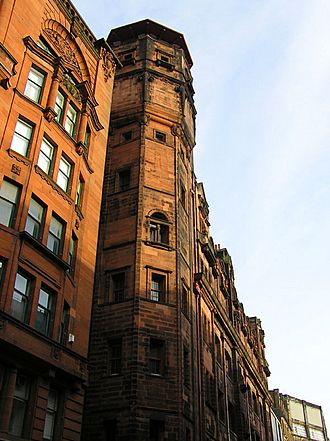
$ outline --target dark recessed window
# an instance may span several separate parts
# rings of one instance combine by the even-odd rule
[[[154,273],[152,273],[151,278],[150,300],[157,302],[164,302],[165,300],[165,290],[166,280],[165,276],[160,274]]]
[[[11,311],[12,316],[21,321],[26,323],[28,322],[29,306],[29,298],[30,296],[32,283],[30,278],[21,272],[17,272],[16,276],[13,294],[12,300]]]
[[[156,131],[155,134],[155,138],[159,141],[165,143],[166,141],[166,134],[162,132],[158,131]]]
[[[130,141],[132,138],[132,131],[128,131],[123,133],[122,134],[124,141]]]
[[[16,185],[6,180],[3,180],[0,190],[0,223],[6,226],[10,227],[14,226],[20,192],[20,188]]]
[[[112,289],[112,300],[115,302],[119,302],[123,300],[124,300],[125,294],[125,272],[120,272],[122,273],[117,273],[112,275],[111,277]]]
[[[120,339],[115,339],[117,340],[112,340],[109,342],[108,351],[108,373],[111,375],[116,375],[121,373],[122,351],[122,340]]]
[[[130,168],[128,168],[118,172],[118,181],[119,191],[124,191],[129,189],[130,188],[131,172]]]
[[[39,296],[36,315],[35,328],[40,332],[48,336],[52,335],[51,334],[53,318],[55,307],[55,298],[54,294],[53,294],[43,287],[39,290]]]
[[[13,401],[10,419],[9,428],[9,433],[17,437],[22,437],[26,420],[28,414],[27,410],[28,406],[29,393],[30,389],[30,385],[26,377],[22,375],[18,374],[16,379],[16,383],[14,392]]]
[[[182,311],[188,318],[189,310],[189,296],[188,291],[185,286],[182,286]]]
[[[32,197],[30,201],[27,218],[26,221],[25,230],[35,238],[40,240],[42,234],[44,217],[45,207]]]
[[[155,212],[150,218],[150,224],[149,241],[154,242],[162,244],[169,244],[169,228],[168,221],[166,217],[166,216],[161,213]]]
[[[50,388],[48,396],[46,412],[44,429],[43,434],[43,438],[44,440],[48,440],[50,441],[54,439],[55,424],[58,405],[58,391],[51,389]]]
[[[162,340],[154,339],[150,339],[149,356],[149,371],[151,374],[158,375],[163,375],[164,365],[164,356],[165,342]]]
[[[152,441],[163,441],[164,439],[164,422],[162,421],[154,420],[150,420],[149,436],[149,440]]]

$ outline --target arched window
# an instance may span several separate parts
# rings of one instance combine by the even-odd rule
[[[169,225],[166,216],[161,213],[157,212],[150,216],[149,239],[152,242],[169,245]]]

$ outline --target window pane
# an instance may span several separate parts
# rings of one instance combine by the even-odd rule
[[[24,94],[36,102],[39,102],[40,100],[43,82],[44,82],[44,75],[40,72],[37,70],[33,68],[31,68],[28,78]]]
[[[65,122],[65,128],[69,133],[73,137],[75,125],[77,114],[76,110],[70,105],[69,105]]]
[[[2,185],[0,189],[0,223],[1,223],[7,226],[12,226],[14,216],[16,209],[16,204],[19,192],[19,188],[16,186],[5,180],[3,180]]]
[[[27,155],[29,143],[32,135],[32,126],[19,119],[18,119],[15,130],[11,146],[11,149],[25,156]]]
[[[59,254],[61,250],[61,242],[64,228],[62,223],[55,218],[53,216],[51,220],[50,226],[47,243],[47,247],[53,252],[56,254]]]
[[[14,395],[13,400],[13,405],[10,419],[9,428],[9,433],[16,436],[21,437],[23,433],[25,419],[26,413],[27,403],[29,392],[29,385],[26,378],[24,376],[18,375],[17,377]]]
[[[28,301],[29,291],[29,279],[17,272],[15,283],[12,301],[11,310],[11,314],[16,318],[24,322],[27,316]]]
[[[50,328],[51,320],[53,305],[53,295],[41,288],[39,294],[39,298],[38,302],[36,318],[35,327],[38,331],[46,335],[50,335]]]
[[[43,218],[44,207],[41,205],[33,199],[31,197],[26,223],[25,230],[30,233],[33,237],[38,238],[39,238],[41,229],[41,225]]]
[[[62,235],[63,227],[62,223],[56,219],[57,218],[52,217],[50,226],[50,230],[57,238],[61,239]]]
[[[57,113],[56,120],[56,121],[60,122],[62,121],[64,105],[65,99],[63,95],[58,91],[56,98],[55,107],[55,112]]]
[[[41,145],[40,152],[38,160],[38,165],[45,173],[49,174],[51,166],[51,162],[53,157],[54,148],[52,144],[51,144],[45,139],[43,139]]]
[[[62,157],[60,160],[59,170],[57,180],[57,184],[65,191],[67,191],[69,186],[71,170],[71,165],[66,159]]]

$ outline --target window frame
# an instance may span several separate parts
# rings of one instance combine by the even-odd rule
[[[49,226],[48,234],[47,239],[47,248],[57,256],[62,256],[64,238],[65,236],[65,231],[66,225],[64,221],[58,216],[53,211],[51,218]],[[60,237],[56,236],[52,230],[51,232],[52,221],[53,219],[57,222],[62,225],[61,231],[61,235]],[[53,241],[58,244],[58,248],[55,252],[54,248],[49,247],[49,241],[50,235],[54,240],[54,238],[57,240]]]
[[[10,149],[21,155],[21,156],[28,157],[30,152],[31,143],[33,135],[35,125],[21,116],[19,116],[17,120],[13,135],[11,144]],[[30,130],[30,133],[28,137],[24,136],[23,134],[18,131],[18,125],[24,126]],[[16,148],[14,144],[15,144],[15,141],[22,141],[23,139],[26,143],[26,145],[24,145],[23,149]]]
[[[27,80],[24,92],[24,95],[30,99],[38,104],[41,102],[45,83],[46,81],[46,73],[33,64],[30,69]],[[36,83],[35,81],[30,78],[31,73],[36,75],[37,78],[41,78],[42,79],[41,84]],[[29,93],[28,87],[32,90],[37,91],[36,98],[36,99],[32,96],[34,95]]]
[[[54,292],[50,288],[43,284],[40,286],[36,313],[34,326],[36,330],[47,337],[51,337],[53,325],[56,302],[56,296]],[[44,328],[39,327],[38,322],[38,313],[40,313],[46,317],[46,324]],[[48,295],[47,301],[47,305],[41,304],[41,293]]]
[[[165,340],[156,338],[150,337],[149,341],[148,364],[149,374],[155,376],[164,376],[165,366],[165,350],[166,352],[165,344]]]
[[[1,213],[1,204],[3,208],[6,205],[11,207],[10,210],[10,214],[7,223],[3,223],[1,224],[7,226],[5,227],[14,228],[15,226],[16,220],[19,203],[21,192],[21,186],[18,184],[5,177],[3,178],[0,188],[0,211]],[[2,195],[3,188],[4,182],[13,188],[15,187],[15,200],[12,200],[8,199]],[[4,205],[1,201],[5,201]]]
[[[78,120],[79,111],[73,104],[70,100],[66,111],[65,119],[65,121],[63,116],[64,123],[63,126],[66,131],[71,137],[75,137]],[[71,109],[74,116],[73,120],[70,115],[69,117],[69,112]]]
[[[170,224],[168,221],[167,217],[160,212],[155,212],[149,216],[149,242],[153,244],[163,245],[165,246],[169,246]]]
[[[59,400],[59,391],[53,388],[50,388],[48,392],[48,396],[46,409],[46,413],[44,422],[43,439],[48,441],[52,441],[54,439],[54,435],[56,427],[56,420],[58,408]],[[50,431],[50,436],[46,435],[45,436],[46,427],[46,423],[47,425],[49,420],[50,421],[51,427],[49,433]],[[54,399],[55,405],[52,407],[50,407],[50,396],[52,392],[53,393],[55,397],[55,401]]]
[[[85,182],[81,175],[79,175],[79,177],[77,187],[75,202],[75,206],[76,206],[81,209],[82,206],[84,189]]]
[[[30,310],[33,294],[33,285],[34,279],[28,274],[24,271],[22,269],[18,268],[15,279],[14,284],[12,298],[10,314],[15,318],[23,323],[28,324],[30,315]],[[16,285],[18,279],[18,275],[26,281],[26,286],[23,293]],[[23,299],[23,312],[19,314],[14,313],[14,302],[22,303]],[[23,298],[20,300],[15,300],[15,296],[20,296]]]
[[[57,114],[55,118],[55,119],[58,123],[62,125],[64,117],[64,113],[66,104],[67,96],[63,93],[61,89],[58,89],[55,100],[54,109],[55,113]],[[59,103],[58,100],[59,96],[61,98],[62,102],[63,103]]]
[[[26,231],[33,237],[38,240],[41,240],[43,235],[45,218],[46,214],[47,207],[33,194],[32,193],[30,200],[30,202],[27,214],[25,226],[25,231]],[[31,212],[30,214],[31,201],[33,201],[42,208],[42,213],[40,221],[39,220],[34,218],[34,217]],[[38,226],[38,231],[36,235],[33,231],[33,233],[27,230],[27,227],[28,221],[30,219],[35,228],[36,223]]]
[[[73,164],[69,159],[63,152],[60,158],[58,170],[57,175],[56,183],[64,192],[69,193],[70,193],[71,189],[72,178],[73,172]],[[68,175],[63,169],[63,167],[61,169],[61,165],[63,166],[63,164],[68,167]],[[61,180],[62,178],[65,185],[62,186]]]
[[[152,271],[151,274],[150,282],[149,299],[154,302],[159,303],[164,303],[166,302],[167,282],[167,278],[165,274],[160,274],[162,273]]]
[[[72,230],[72,232],[69,243],[68,259],[67,261],[70,267],[69,269],[69,273],[73,276],[74,274],[75,266],[77,255],[78,243],[78,239],[74,232]]]
[[[47,137],[43,136],[40,146],[38,159],[37,164],[40,169],[47,175],[51,177],[53,174],[53,169],[54,159],[56,151],[56,145],[51,142]],[[49,156],[45,153],[43,149],[42,150],[44,144],[45,145],[50,148],[51,155]],[[43,165],[42,164],[41,160],[45,160],[47,164],[46,170],[45,170]]]
[[[118,191],[120,191],[120,192],[128,190],[131,186],[131,167],[127,167],[117,171],[118,177]]]
[[[13,436],[20,437],[24,435],[27,417],[28,415],[28,407],[30,395],[31,388],[31,384],[25,375],[18,373],[16,379],[15,387],[14,392],[13,399],[13,403],[11,411],[8,433]],[[17,419],[17,415],[15,418],[13,413],[19,411],[19,419],[18,417],[19,424],[19,431],[13,431],[14,418]],[[20,383],[23,377],[25,382],[26,388],[24,392],[24,396],[19,396],[21,395],[19,390],[17,390],[20,385]],[[23,405],[23,419],[21,413],[22,408],[21,405]],[[17,410],[17,405],[19,407]]]
[[[122,339],[121,337],[119,338],[115,338],[108,341],[107,365],[107,374],[111,376],[120,375],[122,370],[122,357],[123,353],[122,346]]]

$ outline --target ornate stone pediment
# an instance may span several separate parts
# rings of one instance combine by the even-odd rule
[[[73,67],[73,68],[81,77],[81,71],[74,50],[66,39],[65,39],[57,32],[51,29],[45,29],[45,33],[54,46],[58,51],[61,55],[63,61]]]

